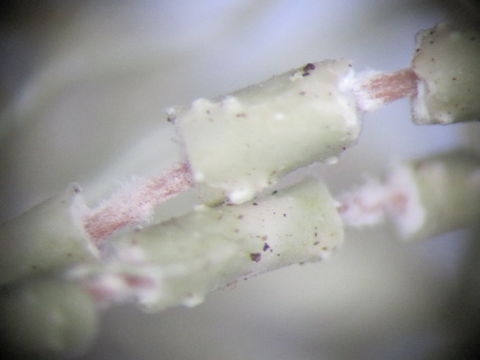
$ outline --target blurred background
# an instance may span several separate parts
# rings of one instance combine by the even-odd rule
[[[371,68],[391,72],[408,66],[414,51],[416,32],[444,20],[480,21],[480,8],[476,1],[364,0],[353,1],[289,0],[140,0],[134,1],[10,0],[0,14],[0,220],[4,220],[65,189],[73,180],[83,186],[88,202],[93,205],[131,177],[157,175],[181,158],[172,126],[166,122],[165,108],[190,102],[196,98],[224,94],[309,62],[329,58],[352,58],[357,71]],[[398,241],[387,227],[361,231],[348,231],[345,246],[324,263],[290,267],[239,283],[234,287],[213,293],[198,308],[174,308],[158,314],[146,314],[131,306],[115,307],[104,314],[97,342],[81,359],[184,359],[207,360],[262,359],[480,359],[480,344],[476,344],[480,321],[479,296],[480,246],[475,232],[460,231],[409,245]],[[478,146],[478,124],[419,127],[411,124],[407,100],[401,100],[365,118],[363,133],[357,145],[345,153],[336,166],[316,165],[297,173],[297,177],[307,174],[325,178],[335,194],[362,182],[364,174],[381,175],[390,162],[463,146]],[[184,195],[156,215],[159,220],[184,212],[193,202],[191,194]]]

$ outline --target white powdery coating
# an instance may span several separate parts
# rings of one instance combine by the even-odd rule
[[[388,186],[392,195],[391,199],[388,204],[387,209],[392,221],[396,226],[400,236],[407,237],[415,233],[425,224],[426,218],[425,210],[422,205],[414,175],[412,169],[407,166],[397,165],[391,173],[388,180]]]
[[[114,303],[123,303],[131,301],[135,301],[146,308],[158,302],[166,294],[164,282],[165,271],[160,267],[148,264],[138,264],[134,268],[124,263],[112,262],[105,264],[98,269],[94,266],[84,265],[80,265],[71,269],[66,275],[68,279],[73,280],[81,281],[100,307],[108,306]]]
[[[205,300],[205,296],[200,294],[193,294],[188,296],[183,299],[182,304],[183,305],[190,308],[200,305]]]
[[[438,123],[441,124],[448,124],[453,122],[454,120],[453,116],[449,114],[446,112],[438,112],[437,117]]]
[[[145,262],[147,258],[145,251],[135,244],[131,244],[130,246],[126,247],[122,247],[115,251],[115,255],[120,261],[132,264],[141,264]]]
[[[333,165],[337,164],[339,160],[338,157],[330,157],[325,160],[325,164],[329,165]]]
[[[140,275],[140,279],[143,276],[146,281],[139,286],[131,286],[130,290],[132,294],[139,304],[148,309],[154,304],[158,303],[161,298],[165,295],[165,284],[163,270],[159,267],[154,265],[150,266],[147,265],[142,267],[142,272]]]
[[[68,190],[74,192],[71,205],[69,210],[73,225],[74,225],[78,232],[82,234],[81,238],[82,238],[88,251],[97,258],[99,257],[99,253],[98,249],[95,245],[90,239],[90,237],[86,231],[84,225],[84,219],[87,214],[92,210],[88,207],[82,194],[80,186],[76,184],[71,184],[71,190]]]
[[[342,82],[342,87],[347,90],[352,91],[355,95],[357,106],[360,110],[367,112],[372,112],[382,107],[385,103],[384,99],[378,98],[374,98],[364,89],[362,85],[370,79],[382,74],[381,72],[374,70],[365,70],[355,76],[353,73],[349,76],[344,78]]]
[[[423,122],[427,121],[431,116],[429,112],[427,103],[426,102],[428,91],[427,86],[424,81],[419,80],[417,84],[417,96],[413,97],[411,101],[412,107],[412,111],[419,120]]]
[[[253,197],[255,193],[254,189],[251,187],[246,187],[242,188],[238,188],[234,191],[228,194],[228,198],[231,203],[234,204],[239,204],[243,203],[247,201]]]
[[[338,207],[343,220],[347,224],[354,227],[372,226],[380,223],[384,220],[385,212],[384,208],[387,197],[388,189],[377,180],[369,178],[364,185],[352,191],[342,194],[338,199],[340,204]]]
[[[90,290],[94,295],[95,298],[103,302],[123,302],[127,300],[128,288],[125,282],[119,277],[115,274],[111,273],[107,273],[97,277],[90,281],[89,286]]]
[[[343,114],[345,118],[345,122],[346,126],[353,129],[358,128],[359,124],[359,117],[356,111],[352,111],[353,108],[358,107],[358,102],[356,90],[358,87],[358,81],[353,68],[349,68],[345,75],[339,79],[338,86],[339,93],[336,97],[337,104],[343,109]]]
[[[429,107],[428,100],[431,93],[436,93],[436,86],[434,82],[428,84],[423,80],[419,80],[417,84],[417,92],[415,97],[413,97],[411,101],[412,111],[417,121],[422,124],[424,123],[428,123],[432,117]],[[453,122],[454,120],[453,116],[447,112],[443,111],[437,110],[435,114],[436,123],[441,124],[448,124]]]
[[[383,222],[386,215],[396,227],[399,234],[403,237],[407,237],[418,231],[425,224],[426,218],[425,210],[422,205],[414,175],[412,171],[408,166],[398,165],[389,174],[386,184],[382,184],[377,180],[368,178],[365,184],[352,191],[343,194],[338,198],[339,204],[337,208],[345,224],[359,228],[367,226],[373,226]],[[440,174],[443,167],[433,169]]]

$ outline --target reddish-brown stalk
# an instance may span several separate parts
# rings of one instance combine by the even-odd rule
[[[401,98],[414,96],[416,94],[418,79],[415,73],[412,69],[403,69],[392,73],[373,73],[360,76],[356,92],[359,108],[364,111],[369,111],[374,110],[386,104]]]
[[[151,217],[156,206],[165,201],[192,187],[193,181],[188,164],[184,163],[174,167],[164,174],[150,179],[125,190],[120,190],[96,209],[92,210],[84,219],[84,226],[86,231],[96,246],[100,247],[105,239],[118,230],[127,226],[138,225],[147,222]]]

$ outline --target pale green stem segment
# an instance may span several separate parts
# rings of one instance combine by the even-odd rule
[[[87,350],[96,336],[98,324],[96,307],[91,297],[79,284],[55,278],[43,278],[39,277],[22,283],[17,283],[14,288],[2,288],[0,295],[0,335],[2,346],[2,353],[7,353],[8,358],[51,359],[59,357],[63,354],[77,355]]]
[[[134,296],[146,309],[157,310],[177,304],[196,305],[208,292],[241,279],[295,263],[317,261],[328,255],[343,242],[343,226],[334,201],[324,185],[313,180],[276,193],[269,197],[237,206],[203,207],[185,216],[135,232],[125,234],[111,244],[111,262],[99,269],[95,267],[77,268],[74,276],[85,279],[93,295],[101,301],[123,301]]]
[[[392,172],[390,179],[393,189],[397,189],[397,204],[390,207],[392,218],[397,225],[400,232],[406,239],[423,239],[447,232],[476,225],[480,220],[480,158],[464,151],[455,151],[405,163]]]
[[[272,185],[284,174],[298,168],[318,161],[335,162],[337,156],[356,141],[361,127],[355,97],[353,93],[353,73],[351,62],[344,60],[328,60],[312,63],[226,96],[211,100],[198,99],[188,108],[176,114],[176,122],[198,192],[206,204],[213,205],[226,200],[236,204],[250,200],[260,191]]]
[[[417,46],[416,55],[413,60],[412,68],[419,79],[416,95],[412,98],[413,118],[417,124],[443,124],[480,119],[480,31],[476,28],[463,27],[449,24],[440,24],[432,28],[422,31],[417,36]]]
[[[0,285],[15,281],[21,278],[72,263],[90,261],[96,258],[96,250],[89,242],[83,227],[80,223],[84,208],[78,186],[73,185],[64,193],[56,196],[27,211],[23,214],[0,226],[0,246],[2,250],[0,254]]]
[[[311,180],[278,192],[269,197],[238,206],[202,207],[185,216],[136,232],[130,232],[112,241],[109,261],[78,265],[63,273],[63,277],[53,276],[36,276],[3,288],[0,294],[0,333],[8,349],[16,355],[21,354],[38,357],[83,351],[90,344],[97,330],[96,308],[100,305],[108,305],[116,302],[137,301],[146,309],[152,311],[175,305],[193,306],[199,303],[207,293],[220,287],[227,286],[238,280],[295,263],[322,260],[343,242],[343,224],[338,214],[335,202],[324,185],[320,182]]]

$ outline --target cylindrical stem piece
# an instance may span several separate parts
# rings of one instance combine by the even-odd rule
[[[217,204],[226,199],[232,203],[241,203],[252,199],[257,192],[275,183],[280,176],[297,168],[319,161],[326,161],[336,157],[357,139],[361,126],[355,98],[349,82],[354,75],[350,62],[343,60],[329,60],[310,64],[232,94],[214,100],[198,99],[187,109],[178,113],[176,121],[199,194],[207,204]]]
[[[0,228],[0,285],[17,280],[22,277],[64,266],[71,263],[89,261],[96,258],[96,247],[90,243],[82,225],[81,220],[86,208],[77,185],[71,185],[65,194],[60,194],[42,203],[4,224]]]
[[[295,263],[320,260],[341,244],[343,240],[343,226],[334,202],[324,185],[314,180],[276,193],[269,197],[237,206],[203,207],[186,216],[138,231],[126,234],[111,244],[111,264],[101,268],[97,274],[93,273],[87,282],[92,293],[100,300],[124,301],[130,298],[136,298],[150,309],[158,309],[177,304],[193,305],[202,299],[206,293],[240,279]]]
[[[440,24],[431,29],[421,31],[417,36],[417,50],[412,64],[412,68],[419,80],[417,92],[412,103],[414,121],[419,124],[443,124],[480,119],[480,33],[477,28],[460,27],[455,25],[445,24]]]

